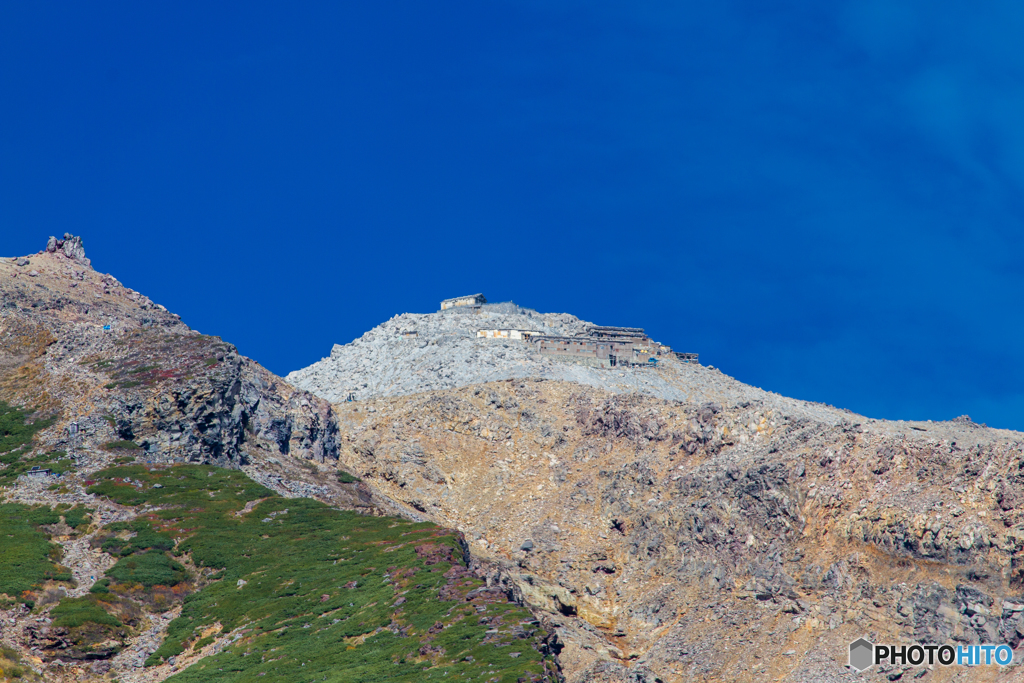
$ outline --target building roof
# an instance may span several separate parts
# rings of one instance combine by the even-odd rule
[[[617,333],[631,335],[641,335],[645,333],[643,328],[608,326],[602,326],[592,325],[587,328],[590,333]]]
[[[575,336],[571,337],[533,334],[529,337],[531,341],[542,341],[546,340],[550,341],[569,342],[608,343],[633,343],[637,340],[630,338],[617,339],[615,338],[604,338],[581,336]]]
[[[483,299],[485,303],[487,301],[482,293],[478,293],[474,294],[455,297],[443,300],[442,303],[451,302],[466,299]]]

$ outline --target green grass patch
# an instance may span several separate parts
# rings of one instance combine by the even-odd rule
[[[133,521],[108,525],[106,529],[113,532],[130,531],[136,534],[130,539],[123,539],[115,536],[108,539],[102,544],[102,550],[112,555],[123,556],[154,550],[163,551],[171,550],[174,546],[174,542],[169,534],[157,532],[153,527],[152,523],[146,520],[135,520]]]
[[[137,374],[150,371],[151,370],[157,369],[160,367],[157,365],[149,365],[140,367],[127,371],[127,374]]]
[[[65,598],[51,610],[52,625],[69,644],[52,653],[66,660],[87,660],[112,656],[118,652],[138,622],[141,611],[129,600],[121,598],[108,591],[97,590],[79,598]],[[119,617],[119,612],[129,614],[127,618]]]
[[[34,457],[29,457],[30,453],[28,450],[19,449],[0,456],[0,461],[7,466],[0,471],[0,485],[12,483],[18,477],[31,471],[34,466],[42,469],[49,469],[51,474],[60,475],[74,469],[74,464],[66,455],[65,451],[53,451]]]
[[[184,598],[181,615],[170,624],[165,641],[147,661],[150,666],[234,631],[244,637],[218,654],[205,659],[169,679],[179,683],[215,680],[236,682],[263,681],[407,682],[430,679],[498,681],[555,681],[554,661],[541,650],[542,633],[527,610],[507,602],[502,594],[477,591],[483,584],[464,569],[460,540],[448,530],[395,518],[365,516],[338,511],[310,499],[282,499],[237,471],[187,465],[159,468],[136,466],[113,467],[98,473],[90,491],[125,505],[148,504],[161,507],[125,525],[110,525],[109,531],[130,530],[138,535],[109,545],[110,552],[130,552],[106,575],[115,582],[138,583],[140,571],[175,571],[175,563],[156,544],[143,551],[144,535],[181,539],[174,551],[189,554],[197,566],[214,570],[214,582]],[[239,514],[247,502],[263,499],[250,513]],[[121,573],[129,561],[137,563],[130,573]]]
[[[192,647],[193,650],[198,651],[202,650],[205,646],[210,644],[214,642],[215,638],[211,636],[200,639]]]
[[[340,483],[346,484],[360,482],[361,479],[347,472],[339,470],[337,474],[337,478]]]
[[[56,627],[76,628],[90,623],[118,627],[123,625],[121,621],[106,611],[96,595],[89,595],[79,598],[65,598],[50,612],[50,616],[53,620],[52,625]]]
[[[34,591],[47,581],[71,582],[72,574],[58,563],[62,553],[61,548],[50,542],[49,536],[41,527],[60,522],[59,512],[43,506],[29,506],[13,503],[0,504],[0,592],[27,604],[34,601]]]
[[[183,566],[169,558],[164,552],[156,551],[151,551],[140,554],[134,554],[120,559],[111,569],[106,572],[106,576],[119,583],[138,583],[147,588],[158,585],[172,586],[186,580],[188,576]]]
[[[20,666],[21,662],[20,654],[15,650],[6,646],[0,646],[0,681],[19,680],[23,678],[27,672],[23,666]]]
[[[91,510],[81,506],[77,506],[72,507],[66,504],[60,504],[55,509],[63,515],[65,524],[77,530],[84,526],[88,526],[91,520]]]
[[[134,442],[129,440],[119,440],[106,443],[101,446],[104,450],[111,451],[141,450],[141,446]]]
[[[53,424],[53,420],[43,420],[27,421],[28,416],[32,411],[19,409],[11,406],[0,400],[0,453],[5,453],[29,444],[37,432]]]
[[[0,401],[0,485],[10,484],[20,475],[30,470],[32,466],[50,467],[59,473],[71,467],[70,461],[52,468],[50,462],[55,463],[64,455],[64,451],[58,451],[33,458],[28,458],[31,448],[31,444],[37,432],[53,424],[53,419],[28,421],[28,417],[32,411],[20,409]]]

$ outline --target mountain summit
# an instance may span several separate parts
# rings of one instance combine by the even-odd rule
[[[579,350],[611,329],[654,351],[668,348],[626,328],[601,328],[568,314],[544,314],[509,304],[478,303],[432,313],[399,315],[287,379],[334,404],[341,433],[339,463],[412,517],[458,528],[466,535],[476,562],[538,614],[548,615],[564,646],[559,656],[568,681],[847,681],[848,644],[866,635],[888,643],[1005,643],[1017,648],[1024,637],[1024,441],[1019,433],[985,428],[964,417],[948,422],[887,422],[757,389],[668,350],[651,362],[604,363]],[[956,675],[972,680],[1012,680],[1008,671],[932,671],[937,681]],[[928,671],[905,663],[872,668],[892,681]],[[563,340],[543,350],[538,340],[545,337]]]
[[[310,367],[279,379],[221,339],[199,334],[162,306],[90,267],[81,240],[67,234],[36,255],[0,260],[0,674],[29,680],[210,681],[395,681],[445,680],[606,682],[773,681],[828,683],[850,680],[851,642],[862,665],[863,643],[976,645],[1024,643],[1024,437],[959,418],[945,422],[884,421],[750,387],[637,328],[599,326],[564,313],[548,314],[474,295],[446,300],[438,313],[398,315]],[[875,680],[1018,681],[1017,667],[932,667],[888,660],[859,674]]]

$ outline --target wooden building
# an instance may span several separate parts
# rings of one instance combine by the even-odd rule
[[[488,302],[482,293],[477,294],[447,299],[441,302],[441,310],[445,310],[458,307],[477,307]]]
[[[604,367],[612,367],[636,364],[635,341],[627,339],[605,339],[594,337],[566,337],[535,335],[527,339],[536,352],[544,355],[561,356],[578,361],[593,361],[583,363]]]

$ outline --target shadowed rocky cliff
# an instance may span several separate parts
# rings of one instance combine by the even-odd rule
[[[0,381],[0,399],[33,407],[39,415],[54,417],[63,434],[52,445],[73,448],[83,441],[133,441],[154,461],[185,461],[238,467],[247,463],[253,451],[323,460],[337,457],[337,426],[327,403],[284,382],[218,338],[200,334],[181,322],[178,316],[89,266],[80,238],[68,235],[60,243],[51,237],[48,250],[33,256],[0,261],[0,289],[4,298],[0,313],[0,366],[8,372]]]

